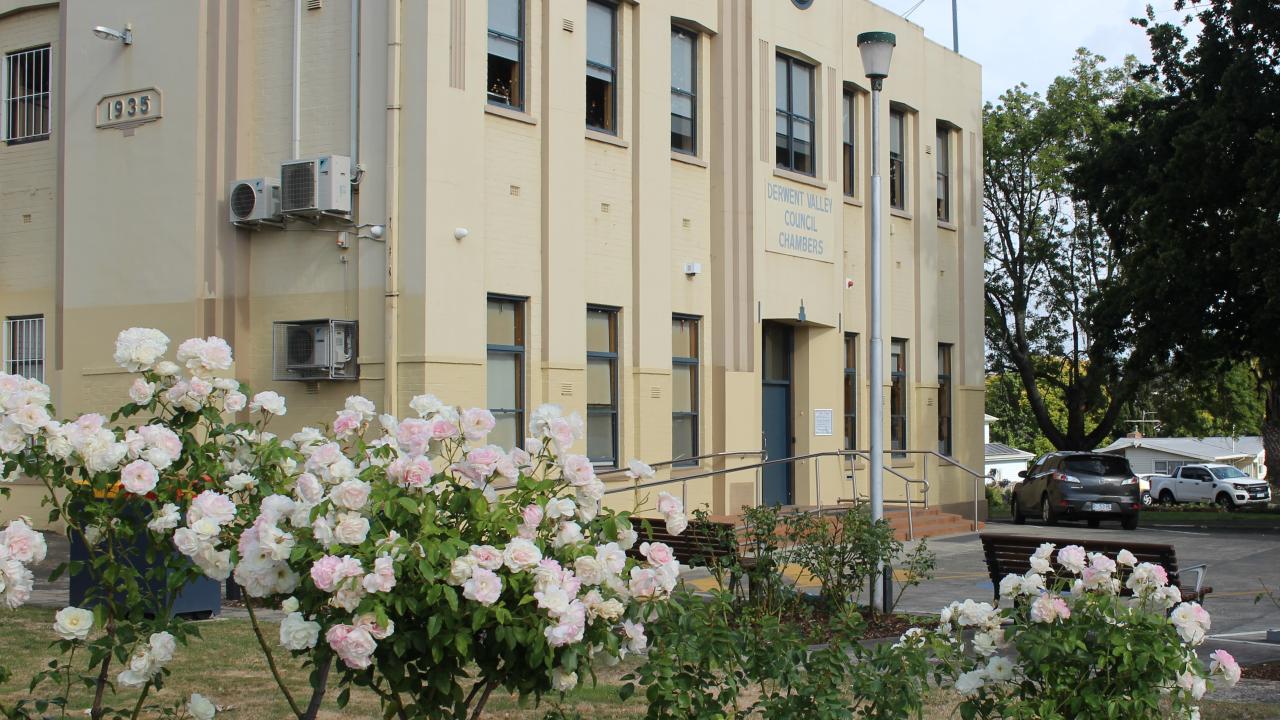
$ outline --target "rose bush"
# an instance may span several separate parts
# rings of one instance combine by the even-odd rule
[[[959,709],[962,718],[1199,718],[1196,703],[1216,681],[1231,687],[1240,679],[1239,666],[1226,650],[1214,652],[1209,669],[1195,655],[1212,621],[1200,604],[1181,601],[1181,592],[1170,584],[1162,566],[1138,562],[1131,552],[1121,551],[1115,559],[1071,545],[1059,549],[1046,542],[1031,557],[1031,570],[1024,575],[1007,575],[1000,584],[1001,607],[969,600],[944,607],[936,630],[910,629],[899,642],[902,647],[928,650],[937,661],[935,673],[939,681],[951,685],[965,697]]]
[[[90,718],[118,713],[104,704],[110,684],[142,688],[131,715],[138,717],[149,691],[161,687],[176,648],[197,633],[191,625],[169,615],[174,594],[197,575],[238,582],[272,672],[295,715],[314,718],[335,668],[344,704],[351,684],[368,687],[379,696],[389,717],[477,717],[496,687],[524,696],[571,689],[590,673],[593,662],[644,650],[649,605],[666,599],[675,586],[681,564],[662,543],[643,544],[638,559],[627,556],[638,540],[629,514],[603,508],[604,487],[587,458],[571,451],[584,432],[581,420],[548,404],[532,413],[526,447],[506,449],[485,443],[496,422],[488,410],[453,408],[426,394],[412,399],[413,417],[378,416],[371,400],[351,396],[327,428],[307,427],[285,439],[267,430],[272,419],[287,414],[286,400],[271,390],[254,394],[230,376],[232,349],[216,337],[181,342],[172,362],[164,359],[169,340],[157,330],[130,328],[118,337],[115,360],[136,377],[127,403],[109,418],[93,413],[65,422],[54,421],[47,386],[0,374],[0,450],[5,476],[20,473],[44,482],[53,521],[63,520],[89,547],[89,561],[58,569],[88,574],[92,581],[85,608],[64,608],[55,625],[67,663],[35,679],[71,686],[75,651],[87,647],[89,680],[96,688]],[[273,647],[302,656],[313,666],[310,704],[301,706],[276,670]],[[267,602],[287,612],[276,643],[265,637],[253,611]],[[204,717],[214,710],[199,694],[164,713]],[[674,532],[684,523],[683,507],[668,495],[661,510]],[[632,473],[653,475],[646,465],[633,462]],[[66,702],[65,693],[37,706]]]

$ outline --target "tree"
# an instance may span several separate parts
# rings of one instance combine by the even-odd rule
[[[1104,58],[1080,49],[1070,75],[1055,79],[1043,99],[1022,85],[1003,93],[998,103],[984,108],[984,203],[986,214],[986,323],[990,372],[1016,374],[1037,427],[1055,448],[1088,450],[1110,435],[1126,403],[1153,368],[1134,354],[1127,342],[1098,342],[1123,336],[1124,306],[1101,302],[1100,288],[1119,273],[1110,237],[1096,221],[1091,204],[1074,199],[1069,176],[1078,149],[1086,146],[1109,125],[1105,110],[1128,95],[1150,94],[1151,89],[1131,79],[1137,63],[1130,57],[1121,68],[1103,68]],[[1053,413],[1054,395],[1061,402],[1062,414]]]
[[[1180,437],[1260,435],[1263,418],[1263,401],[1252,365],[1245,363],[1236,363],[1203,377],[1190,376],[1184,372],[1168,372],[1148,383],[1133,404],[1132,413],[1127,418],[1141,418],[1142,411],[1149,411],[1159,423],[1158,435]],[[1153,434],[1144,428],[1140,428],[1144,433]]]
[[[1138,23],[1146,28],[1153,54],[1153,64],[1141,68],[1137,77],[1158,84],[1162,94],[1125,98],[1110,113],[1112,124],[1090,140],[1072,177],[1079,195],[1097,211],[1098,222],[1112,240],[1121,270],[1105,290],[1107,304],[1130,308],[1129,329],[1107,339],[1112,350],[1128,341],[1140,354],[1197,372],[1211,372],[1233,361],[1251,361],[1266,402],[1262,426],[1269,478],[1280,481],[1280,332],[1280,167],[1280,71],[1280,6],[1272,0],[1204,0],[1194,7],[1202,28],[1197,38],[1188,38],[1184,24],[1156,21],[1153,11]],[[1135,341],[1132,334],[1150,326],[1160,329]],[[1176,10],[1188,9],[1187,0],[1176,0]]]

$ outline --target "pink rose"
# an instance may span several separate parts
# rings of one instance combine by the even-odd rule
[[[589,459],[581,455],[566,455],[562,461],[562,474],[565,480],[574,486],[583,486],[595,479],[594,469]]]
[[[492,546],[488,545],[471,545],[469,555],[474,559],[477,566],[490,570],[496,570],[502,566],[504,561],[502,553]]]
[[[432,422],[416,418],[407,418],[399,422],[396,431],[396,438],[402,450],[413,455],[420,455],[426,452],[427,447],[432,438]]]
[[[351,510],[359,510],[367,504],[371,489],[371,484],[360,480],[352,479],[343,482],[333,489],[331,496],[333,503],[339,507]]]
[[[531,504],[522,509],[522,520],[525,525],[535,527],[541,524],[544,514],[542,508],[536,504]]]
[[[1210,674],[1221,677],[1228,687],[1234,686],[1239,682],[1242,673],[1239,664],[1230,653],[1222,648],[1210,654]]]
[[[500,449],[491,445],[474,449],[468,452],[466,456],[467,463],[476,468],[485,477],[491,476],[495,471],[504,454]]]
[[[548,434],[560,453],[566,452],[573,444],[576,437],[575,429],[572,423],[562,417],[558,417],[551,421],[548,428]]]
[[[193,500],[187,514],[188,525],[192,525],[198,521],[207,518],[219,526],[227,524],[235,517],[236,509],[234,504],[228,497],[212,490],[205,490]]]
[[[310,473],[302,473],[298,477],[295,483],[295,491],[301,501],[308,504],[313,505],[317,504],[324,498],[324,488],[316,476]]]
[[[334,421],[332,428],[336,436],[343,437],[351,435],[361,426],[363,419],[360,413],[346,410],[339,411]]]
[[[310,575],[317,588],[324,592],[333,592],[343,577],[340,573],[342,562],[341,558],[330,555],[326,555],[315,562],[310,569]]]
[[[434,470],[429,459],[425,456],[407,457],[400,457],[388,467],[388,474],[402,486],[412,488],[422,488],[430,485],[434,474]]]
[[[463,593],[464,597],[486,606],[491,605],[497,601],[500,596],[502,588],[502,581],[494,572],[477,566],[472,572],[471,577],[463,584]]]
[[[673,552],[669,546],[660,542],[653,543],[645,542],[640,545],[640,552],[652,565],[659,566],[665,565],[671,562],[674,558]]]
[[[665,516],[675,515],[683,512],[683,504],[679,499],[666,492],[660,492],[658,496],[657,507],[658,512]]]
[[[437,440],[444,440],[458,437],[460,433],[457,423],[446,419],[441,418],[431,422],[431,438]]]
[[[383,556],[375,560],[373,572],[365,576],[362,583],[365,590],[370,593],[388,592],[394,588],[396,583],[392,558]]]
[[[1086,558],[1086,554],[1083,548],[1077,545],[1069,545],[1059,550],[1057,556],[1058,563],[1072,574],[1078,574],[1082,572],[1085,566]]]
[[[495,418],[489,410],[480,408],[472,408],[465,411],[461,417],[461,429],[466,439],[471,442],[477,442],[484,439],[493,429],[496,424]]]
[[[128,492],[137,495],[144,495],[150,492],[156,487],[158,480],[158,473],[155,467],[145,460],[138,459],[131,462],[122,469],[121,476],[121,483]]]
[[[0,531],[0,548],[7,549],[7,558],[24,564],[39,563],[45,559],[47,552],[47,545],[43,535],[35,531],[22,518],[11,521],[4,531]]]
[[[368,629],[346,625],[334,625],[326,634],[326,641],[343,662],[349,667],[355,669],[365,669],[371,664],[371,657],[376,648],[376,643]]]

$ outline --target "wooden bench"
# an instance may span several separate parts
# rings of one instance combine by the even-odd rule
[[[633,557],[640,559],[639,546],[642,542],[660,542],[670,546],[676,558],[685,566],[705,567],[739,555],[734,518],[712,518],[702,523],[690,518],[687,528],[680,535],[673,535],[667,530],[665,520],[658,518],[648,518],[632,517],[633,526],[639,537],[638,543],[627,552]]]
[[[1067,545],[1079,545],[1090,553],[1101,553],[1114,560],[1121,549],[1127,549],[1136,557],[1138,563],[1146,562],[1163,566],[1168,576],[1169,584],[1181,590],[1183,601],[1203,602],[1205,597],[1212,592],[1212,588],[1202,585],[1208,568],[1206,563],[1180,569],[1174,548],[1169,544],[1139,543],[1125,541],[1083,540],[996,533],[981,533],[980,537],[993,586],[993,595],[998,602],[1000,581],[1008,574],[1024,574],[1030,571],[1030,557],[1040,545],[1047,542],[1053,543],[1060,549]],[[1195,573],[1195,583],[1184,582],[1182,573]]]

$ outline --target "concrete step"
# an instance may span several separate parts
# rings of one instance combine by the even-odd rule
[[[959,515],[941,512],[938,508],[911,508],[910,537],[906,508],[902,506],[886,507],[885,517],[895,529],[895,536],[900,540],[936,537],[972,532],[973,528],[971,521]],[[984,523],[979,523],[978,528],[982,528]]]

